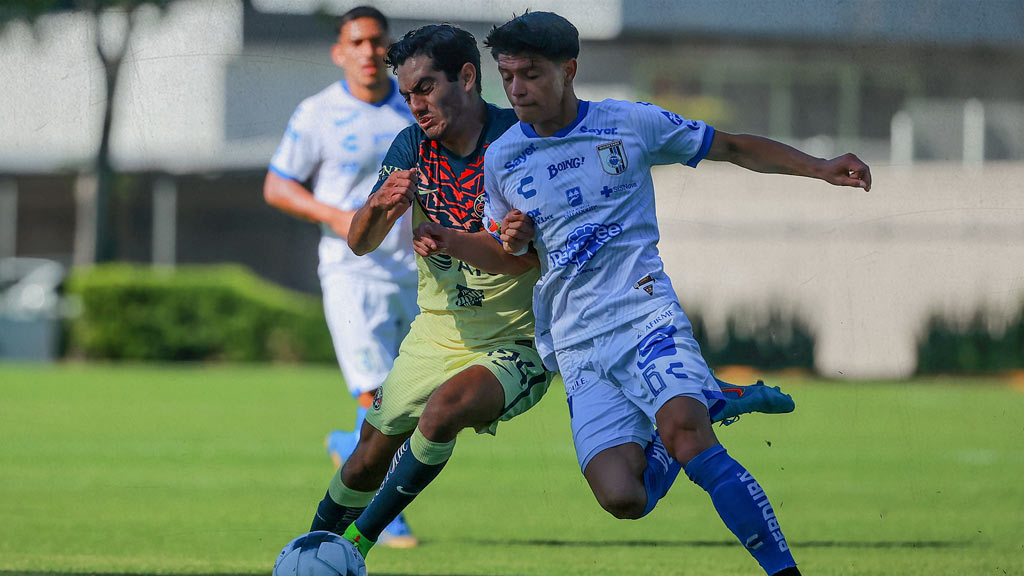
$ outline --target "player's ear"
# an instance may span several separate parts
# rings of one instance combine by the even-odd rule
[[[568,85],[572,84],[574,78],[577,71],[577,61],[575,58],[571,58],[567,60],[562,64],[563,72],[565,76],[565,84]]]
[[[345,64],[344,52],[340,43],[340,37],[338,42],[332,45],[331,52],[331,58],[334,64],[340,68],[344,68]]]
[[[465,62],[462,67],[459,74],[459,78],[463,83],[463,87],[465,91],[475,90],[475,86],[477,73],[475,66],[471,63]]]

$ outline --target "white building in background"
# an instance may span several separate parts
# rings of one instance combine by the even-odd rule
[[[683,301],[716,321],[739,307],[780,300],[804,312],[818,335],[817,367],[824,375],[843,378],[905,376],[914,370],[915,339],[930,311],[965,314],[983,305],[1003,315],[1018,309],[1024,293],[1024,80],[1024,38],[1015,24],[1024,21],[1024,3],[995,1],[982,4],[952,0],[856,1],[826,5],[812,0],[748,1],[705,3],[627,0],[521,2],[460,0],[444,3],[380,0],[396,35],[423,23],[453,19],[481,39],[490,27],[529,7],[563,13],[579,27],[584,40],[578,84],[582,98],[613,97],[652,100],[725,129],[770,135],[822,155],[852,149],[875,167],[875,186],[870,195],[724,168],[664,169],[657,174],[663,239],[661,249]],[[124,259],[188,262],[239,261],[278,282],[315,291],[312,269],[314,233],[263,208],[259,187],[263,172],[296,103],[340,77],[328,54],[333,27],[310,14],[320,5],[337,15],[358,2],[196,0],[174,3],[166,13],[143,11],[122,68],[113,125],[112,156],[119,170],[140,174],[134,192],[123,197]],[[71,246],[62,234],[75,226],[68,175],[88,163],[98,143],[104,94],[102,73],[87,16],[66,14],[43,18],[33,30],[15,22],[0,34],[0,255],[67,257]],[[505,103],[489,54],[482,54],[486,98]],[[170,230],[164,217],[151,214],[176,210]]]

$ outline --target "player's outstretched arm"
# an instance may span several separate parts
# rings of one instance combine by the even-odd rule
[[[373,251],[379,246],[401,216],[411,205],[414,200],[417,175],[415,167],[413,169],[396,171],[390,174],[387,179],[369,198],[367,203],[354,213],[348,237],[348,244],[356,255],[363,255]]]
[[[348,211],[342,210],[316,200],[313,194],[297,181],[282,177],[268,170],[264,184],[264,199],[270,205],[293,216],[312,222],[325,223],[331,227],[334,232],[343,238],[347,238],[351,222],[355,211]]]
[[[413,230],[413,243],[415,251],[424,258],[439,253],[444,253],[461,260],[470,265],[490,273],[501,274],[519,274],[530,268],[539,268],[539,261],[533,255],[517,256],[505,252],[501,244],[486,232],[482,231],[473,233],[454,230],[435,222],[423,222]]]
[[[726,161],[757,172],[785,174],[811,177],[821,179],[838,186],[860,187],[867,191],[871,188],[870,168],[855,155],[850,153],[828,160],[811,156],[783,143],[762,137],[744,134],[735,135],[716,130],[706,158],[711,160]]]

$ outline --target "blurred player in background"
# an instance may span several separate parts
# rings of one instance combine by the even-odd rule
[[[331,47],[332,61],[344,71],[343,79],[304,101],[295,110],[265,178],[264,197],[269,204],[293,216],[321,224],[322,235],[319,247],[319,269],[325,312],[336,355],[347,386],[359,403],[354,431],[332,431],[325,442],[336,469],[354,450],[363,420],[377,390],[392,367],[400,344],[418,310],[416,304],[416,273],[409,222],[399,222],[374,253],[360,258],[349,249],[347,239],[353,215],[365,202],[376,180],[384,155],[395,136],[412,122],[412,117],[383,61],[388,41],[388,23],[383,13],[362,5],[340,16],[337,43]],[[417,543],[401,515],[385,530],[381,542],[394,547],[411,547]]]
[[[472,34],[449,25],[430,25],[410,32],[388,49],[388,62],[396,69],[400,89],[418,122],[398,135],[388,152],[373,196],[354,216],[349,242],[356,253],[371,253],[410,209],[419,240],[430,239],[432,247],[418,246],[420,312],[365,421],[357,449],[335,476],[317,511],[311,529],[342,532],[365,556],[389,521],[399,513],[439,474],[452,454],[458,432],[466,428],[493,434],[500,422],[519,415],[540,401],[553,375],[545,371],[534,345],[533,287],[539,276],[536,255],[517,257],[505,253],[483,228],[484,153],[517,119],[514,112],[485,103],[481,95],[480,54]],[[749,393],[732,403],[733,412],[772,411],[771,400],[793,404],[787,395],[763,386],[736,387]],[[527,162],[528,152],[512,162]]]
[[[522,15],[491,31],[486,42],[496,60],[506,94],[521,122],[489,147],[485,163],[487,199],[485,224],[511,253],[519,253],[533,239],[543,271],[534,294],[538,347],[548,367],[560,370],[566,385],[574,441],[581,470],[602,507],[618,518],[639,518],[650,512],[683,469],[692,481],[708,492],[722,520],[769,575],[799,575],[771,505],[755,478],[726,452],[715,437],[709,416],[721,404],[722,393],[705,362],[659,256],[651,166],[678,162],[694,167],[703,159],[726,161],[759,172],[810,176],[840,185],[870,189],[870,169],[852,153],[830,160],[817,159],[783,144],[755,136],[729,134],[650,104],[618,101],[587,102],[577,99],[573,86],[579,50],[578,33],[573,25],[557,14],[537,12]],[[527,148],[533,149],[529,161],[507,168]]]

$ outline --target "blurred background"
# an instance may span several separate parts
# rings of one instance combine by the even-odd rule
[[[869,193],[791,177],[755,175],[732,166],[664,167],[656,170],[662,255],[712,364],[803,370],[829,378],[902,378],[928,372],[1011,372],[1024,368],[1024,4],[1015,0],[816,0],[683,2],[629,0],[444,2],[373,1],[391,19],[394,37],[425,23],[452,21],[482,39],[490,28],[529,8],[559,12],[577,25],[583,39],[576,86],[580,98],[646,100],[728,131],[766,135],[825,158],[852,151],[872,166],[874,186]],[[154,360],[334,360],[318,299],[316,227],[288,217],[264,204],[261,182],[296,103],[342,77],[328,56],[335,37],[334,18],[358,2],[251,0],[120,2],[117,10],[90,9],[91,3],[7,1],[0,17],[0,358],[50,360],[70,357]],[[492,60],[483,53],[484,97],[507,107]]]

